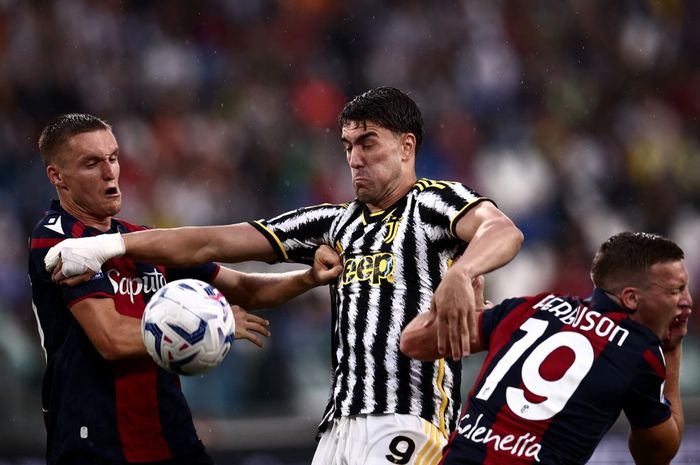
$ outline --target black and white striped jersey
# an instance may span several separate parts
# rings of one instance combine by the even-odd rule
[[[461,364],[443,359],[433,362],[422,362],[408,358],[399,351],[400,332],[418,313],[429,311],[432,295],[451,262],[467,245],[455,235],[456,223],[471,207],[486,199],[461,183],[420,179],[406,195],[389,208],[373,213],[360,201],[340,205],[326,204],[298,209],[270,219],[251,223],[269,239],[280,260],[311,264],[317,245],[328,244],[342,254],[344,269],[336,284],[331,286],[332,310],[332,385],[330,399],[320,426],[321,432],[334,417],[368,414],[396,413],[417,415],[434,424],[446,435],[454,428],[460,409]]]

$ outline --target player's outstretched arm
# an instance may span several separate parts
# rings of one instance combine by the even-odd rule
[[[233,262],[252,260],[272,261],[276,258],[275,253],[267,239],[247,222],[230,225],[147,230],[125,234],[108,234],[87,238],[68,239],[51,248],[45,259],[46,269],[53,272],[53,279],[59,283],[67,277],[84,274],[89,270],[97,272],[105,261],[117,256],[126,255],[137,261],[162,264],[167,266],[182,267],[205,263],[210,261]],[[56,268],[60,257],[63,263],[61,270]]]
[[[687,308],[670,323],[668,335],[664,338],[662,347],[666,364],[666,378],[664,386],[664,397],[670,401],[671,417],[663,423],[650,428],[631,428],[629,442],[630,451],[637,465],[665,465],[669,463],[679,450],[684,428],[684,418],[679,386],[679,382],[682,348],[681,342],[687,333],[687,324],[691,312],[691,308]]]
[[[313,265],[310,269],[281,273],[243,273],[223,267],[213,283],[227,298],[231,302],[249,309],[274,307],[280,305],[301,294],[315,287],[327,284],[338,277],[343,268],[338,254],[331,248],[322,244],[316,252]]]
[[[227,263],[234,263],[251,260],[272,261],[276,259],[275,253],[267,239],[251,225],[247,223],[239,223],[229,225],[146,230],[123,235],[126,255],[138,261],[154,262],[168,266],[188,266],[215,261]]]
[[[510,262],[519,251],[524,236],[510,219],[490,202],[481,202],[460,219],[456,226],[457,235],[469,244],[462,256],[454,262],[443,278],[432,299],[432,305],[436,314],[438,346],[440,353],[445,356],[450,355],[456,361],[470,353],[470,337],[474,343],[476,336],[475,300],[469,282],[474,277],[485,274]]]

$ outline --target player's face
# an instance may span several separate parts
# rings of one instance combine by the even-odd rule
[[[358,199],[372,209],[383,209],[388,207],[406,192],[397,193],[405,183],[406,170],[402,169],[403,138],[407,135],[397,134],[388,129],[379,126],[371,122],[365,123],[353,123],[343,126],[341,136],[351,173],[353,188]]]
[[[683,311],[692,308],[692,300],[688,286],[688,275],[683,260],[653,264],[650,268],[648,274],[648,284],[640,289],[637,296],[638,300],[638,306],[636,314],[637,320],[651,328],[662,338],[667,333],[669,325],[673,319],[680,315]]]
[[[49,165],[49,177],[58,189],[62,205],[66,210],[88,225],[93,226],[97,224],[108,226],[112,216],[116,215],[121,210],[121,194],[118,183],[120,171],[118,157],[119,147],[113,133],[107,129],[77,134],[67,141],[63,150],[57,158],[55,165]]]

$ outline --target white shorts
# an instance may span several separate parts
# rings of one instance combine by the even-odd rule
[[[333,421],[331,428],[322,434],[311,465],[436,465],[442,457],[442,450],[447,440],[433,424],[417,416],[402,414],[384,414],[382,415],[364,415],[340,418]]]

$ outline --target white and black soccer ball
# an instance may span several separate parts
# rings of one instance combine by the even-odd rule
[[[213,286],[197,279],[182,279],[168,283],[156,292],[145,307],[141,323],[142,334],[148,353],[159,366],[171,372],[183,375],[201,374],[219,365],[229,352],[234,339],[235,321],[226,298]]]

